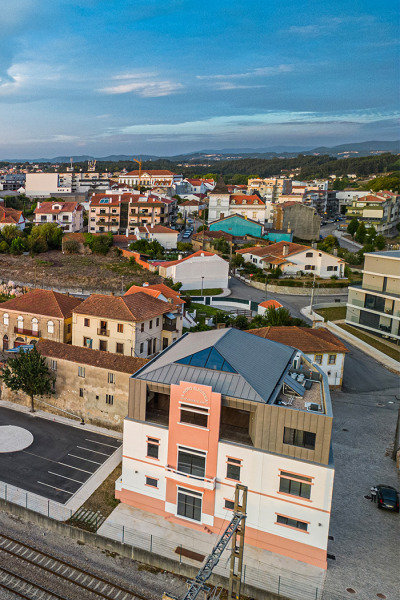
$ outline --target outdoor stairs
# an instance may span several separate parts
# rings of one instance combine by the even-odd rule
[[[91,531],[96,532],[106,519],[99,511],[92,511],[81,507],[74,513],[70,519],[70,523],[78,526],[83,526]]]

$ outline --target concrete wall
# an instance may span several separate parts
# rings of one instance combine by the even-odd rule
[[[295,295],[310,296],[312,288],[310,287],[300,287],[280,286],[268,284],[267,291],[283,295]],[[348,287],[342,288],[316,288],[315,296],[329,296],[348,295]],[[253,281],[240,276],[237,277],[245,282],[250,286],[265,292],[265,283]]]

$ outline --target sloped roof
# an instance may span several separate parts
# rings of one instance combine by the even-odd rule
[[[156,317],[171,311],[171,305],[165,302],[151,296],[142,291],[142,292],[120,297],[114,296],[93,294],[85,300],[73,312],[77,314],[100,317],[107,319],[126,321],[130,322],[143,321]]]
[[[295,351],[287,346],[255,336],[251,336],[246,332],[230,328],[228,329],[186,334],[149,363],[135,375],[135,378],[167,384],[178,384],[182,381],[212,386],[214,392],[218,392],[222,395],[265,403],[273,402],[280,390],[284,376],[292,362]],[[235,372],[231,372],[183,364],[178,361],[193,354],[213,347]]]
[[[126,356],[72,345],[53,341],[41,338],[36,346],[37,350],[44,356],[56,359],[65,360],[80,364],[88,365],[113,371],[121,372],[130,374],[134,373],[148,363],[148,359]]]
[[[310,352],[323,352],[321,353],[334,352],[346,353],[349,351],[339,338],[329,331],[324,328],[320,328],[312,329],[304,327],[292,326],[271,326],[257,329],[248,330],[248,333],[293,347],[298,349],[305,353]]]
[[[229,194],[229,191],[225,183],[223,177],[219,176],[216,184],[214,188],[210,193],[215,194]]]
[[[270,256],[278,258],[285,259],[289,256],[296,254],[303,251],[307,251],[311,249],[311,246],[302,245],[287,241],[281,241],[267,246],[260,251],[259,248],[261,247],[241,249],[236,251],[236,253],[250,253],[259,256]],[[283,253],[285,245],[287,248],[287,253],[284,257]]]
[[[74,212],[74,210],[78,210],[79,203],[77,202],[53,201],[55,202],[41,202],[41,205],[34,210],[34,214],[57,214],[67,212]]]
[[[141,173],[141,177],[148,175],[151,176],[172,176],[176,174],[168,170],[143,170]],[[139,176],[139,170],[135,170],[129,172],[125,175],[132,176]]]
[[[40,315],[59,318],[67,318],[71,317],[73,309],[82,304],[82,300],[75,297],[53,291],[54,290],[34,289],[34,290],[0,304],[1,310],[13,310],[23,313],[35,314]]]
[[[231,204],[238,205],[265,205],[265,202],[258,197],[260,196],[254,195],[248,195],[232,194],[230,199],[231,203]]]
[[[179,264],[193,258],[199,257],[203,257],[219,256],[216,254],[211,252],[203,251],[205,250],[200,250],[186,257],[179,260],[163,262],[159,264],[163,267],[164,267],[175,266],[173,265]]]
[[[140,293],[144,293],[155,298],[158,298],[165,303],[165,301],[158,297],[161,295],[168,299],[171,299],[171,303],[175,305],[182,305],[186,303],[178,296],[180,295],[175,292],[175,296],[173,290],[164,284],[159,284],[152,286],[138,286],[134,285],[129,288],[125,294],[125,296]]]
[[[19,222],[22,215],[22,212],[12,208],[5,208],[4,206],[0,206],[0,223],[7,224],[13,224],[17,225]]]
[[[263,307],[264,308],[268,308],[272,307],[277,308],[281,308],[283,305],[276,300],[274,300],[270,299],[272,300],[267,300],[260,303],[259,306]]]
[[[262,228],[262,224],[258,221],[248,218],[240,214],[236,213],[235,213],[211,222],[210,225],[214,226],[214,225],[227,220],[234,218],[243,220],[243,221],[252,223],[257,225],[261,228]]]

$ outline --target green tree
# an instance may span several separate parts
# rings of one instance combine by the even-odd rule
[[[375,241],[375,246],[377,249],[378,250],[382,250],[384,249],[386,245],[386,241],[383,235],[381,234],[380,234],[376,236]]]
[[[277,308],[270,306],[267,310],[265,314],[266,322],[267,320],[267,325],[272,326],[287,326],[292,324],[292,319],[290,313],[288,309],[283,307]]]
[[[24,352],[21,348],[16,358],[10,359],[4,368],[1,377],[8,388],[16,392],[21,391],[29,396],[31,401],[31,412],[35,412],[34,402],[34,398],[39,395],[49,394],[52,389],[52,385],[55,379],[51,374],[44,357],[34,347],[31,351]]]
[[[21,237],[22,233],[15,225],[7,225],[2,228],[1,233],[2,238],[9,244],[11,244],[13,240],[19,237]]]
[[[355,218],[353,218],[350,222],[347,227],[347,232],[354,236],[358,228],[359,224],[358,220]]]
[[[367,235],[367,231],[364,222],[361,222],[358,226],[355,236],[356,241],[362,244],[365,242]]]
[[[192,243],[188,242],[182,242],[182,241],[177,243],[177,250],[180,252],[190,252],[193,250],[193,246]]]
[[[22,254],[22,253],[25,249],[25,244],[24,240],[20,237],[19,237],[12,239],[11,245],[9,251],[12,254],[17,255]]]
[[[54,223],[45,223],[45,224],[32,227],[31,238],[35,239],[38,237],[44,239],[49,249],[61,249],[63,231]]]
[[[235,254],[232,258],[231,264],[234,268],[238,268],[243,266],[245,262],[245,261],[242,254]]]
[[[233,318],[232,325],[235,327],[243,330],[248,328],[249,326],[249,322],[247,318],[243,315],[238,315],[234,320]]]
[[[0,253],[7,253],[9,250],[9,244],[4,240],[0,242]]]

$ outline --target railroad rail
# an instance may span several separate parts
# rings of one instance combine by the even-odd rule
[[[4,534],[0,534],[0,551],[19,559],[71,584],[89,592],[90,592],[89,598],[102,598],[106,600],[148,600],[147,598],[137,593],[131,591],[63,560],[55,557],[43,551],[8,536]],[[49,600],[63,598],[55,593],[43,588],[43,591],[48,593]],[[41,595],[31,596],[25,598],[41,598]],[[47,600],[46,595],[42,598]],[[1,567],[2,572],[6,570]],[[33,582],[32,585],[38,587]]]
[[[25,600],[31,600],[34,598],[38,600],[67,600],[65,597],[50,591],[39,585],[34,583],[27,579],[7,569],[0,567],[0,589],[3,589]]]

